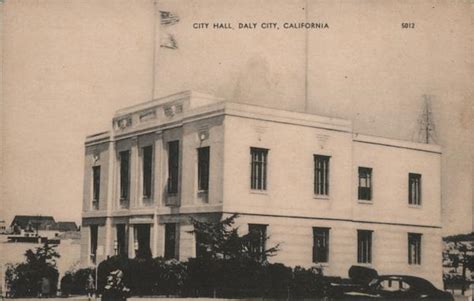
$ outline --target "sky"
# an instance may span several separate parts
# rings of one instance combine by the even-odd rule
[[[445,234],[473,231],[473,204],[474,118],[472,40],[472,5],[467,1],[285,1],[159,0],[158,9],[178,14],[180,21],[174,26],[159,26],[153,0],[80,0],[6,0],[2,8],[2,42],[1,197],[0,219],[10,220],[16,214],[53,214],[57,220],[80,220],[82,201],[85,136],[109,129],[114,112],[118,109],[184,90],[196,90],[235,101],[349,119],[353,121],[354,132],[414,141],[418,138],[418,119],[423,105],[423,95],[430,95],[436,132],[436,142],[443,147],[442,172],[443,223]],[[283,23],[305,22],[328,23],[329,29],[283,29]],[[238,29],[238,23],[278,22],[280,30]],[[193,23],[231,23],[234,29],[193,29]],[[156,48],[157,41],[171,33],[178,44],[178,49]],[[415,23],[415,28],[401,29],[403,22]]]

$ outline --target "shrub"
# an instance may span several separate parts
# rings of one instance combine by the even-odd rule
[[[53,295],[56,293],[59,274],[56,268],[56,258],[60,257],[53,247],[45,243],[42,247],[38,247],[34,252],[30,249],[26,251],[25,255],[26,261],[22,263],[14,265],[8,265],[5,276],[7,285],[9,288],[9,292],[12,297],[32,297],[40,295],[42,292],[43,288],[48,287],[47,295]],[[48,285],[44,285],[46,281]]]
[[[160,257],[153,259],[153,270],[152,274],[153,284],[153,294],[158,295],[164,295],[168,296],[173,295],[177,295],[181,294],[184,287],[185,282],[187,278],[187,266],[185,263],[178,261],[174,259],[168,260],[167,260]]]
[[[293,270],[293,275],[292,280],[290,285],[291,297],[296,298],[308,298],[321,297],[327,295],[327,278],[323,276],[322,268],[314,267],[307,269],[297,266]]]
[[[61,280],[61,294],[67,296],[71,294],[78,295],[83,295],[87,293],[86,289],[88,280],[90,274],[95,280],[95,268],[82,268],[84,269],[79,269],[75,271],[67,271]]]
[[[103,261],[98,265],[98,273],[97,290],[99,294],[103,292],[107,280],[107,276],[109,276],[111,272],[118,270],[122,271],[124,275],[122,280],[127,287],[131,287],[131,275],[130,271],[131,267],[131,259],[121,256],[113,256]],[[139,277],[139,275],[132,275],[135,277]]]

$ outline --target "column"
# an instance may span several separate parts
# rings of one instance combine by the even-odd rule
[[[112,219],[112,214],[114,203],[115,171],[116,167],[116,163],[115,142],[111,136],[108,148],[108,167],[107,174],[108,172],[107,191],[107,197],[106,201],[107,205],[107,215],[105,223],[105,256],[113,255],[113,250]]]
[[[154,163],[153,194],[154,206],[155,210],[153,218],[153,230],[152,234],[153,238],[151,247],[153,256],[154,257],[158,256],[159,236],[159,214],[158,209],[162,206],[163,178],[162,160],[163,148],[163,140],[162,131],[158,131],[156,134],[153,150],[154,148]]]

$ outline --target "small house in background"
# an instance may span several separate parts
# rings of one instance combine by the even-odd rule
[[[56,229],[60,232],[74,232],[80,230],[75,222],[61,221],[56,223]]]
[[[27,215],[16,215],[12,222],[10,226],[13,233],[17,235],[35,236],[35,235],[43,237],[52,238],[57,236],[59,232],[56,227],[56,222],[52,216],[47,216],[35,215],[31,216]]]
[[[0,234],[5,234],[7,231],[6,227],[6,223],[5,220],[0,220]]]

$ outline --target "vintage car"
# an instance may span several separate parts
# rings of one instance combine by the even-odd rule
[[[350,279],[341,279],[338,281],[331,282],[329,292],[330,298],[334,300],[368,300],[372,299],[385,300],[422,300],[445,301],[454,301],[453,296],[449,293],[438,289],[431,283],[427,280],[419,277],[404,275],[385,275],[379,276],[375,270],[363,267],[353,266],[349,271],[349,275]]]

